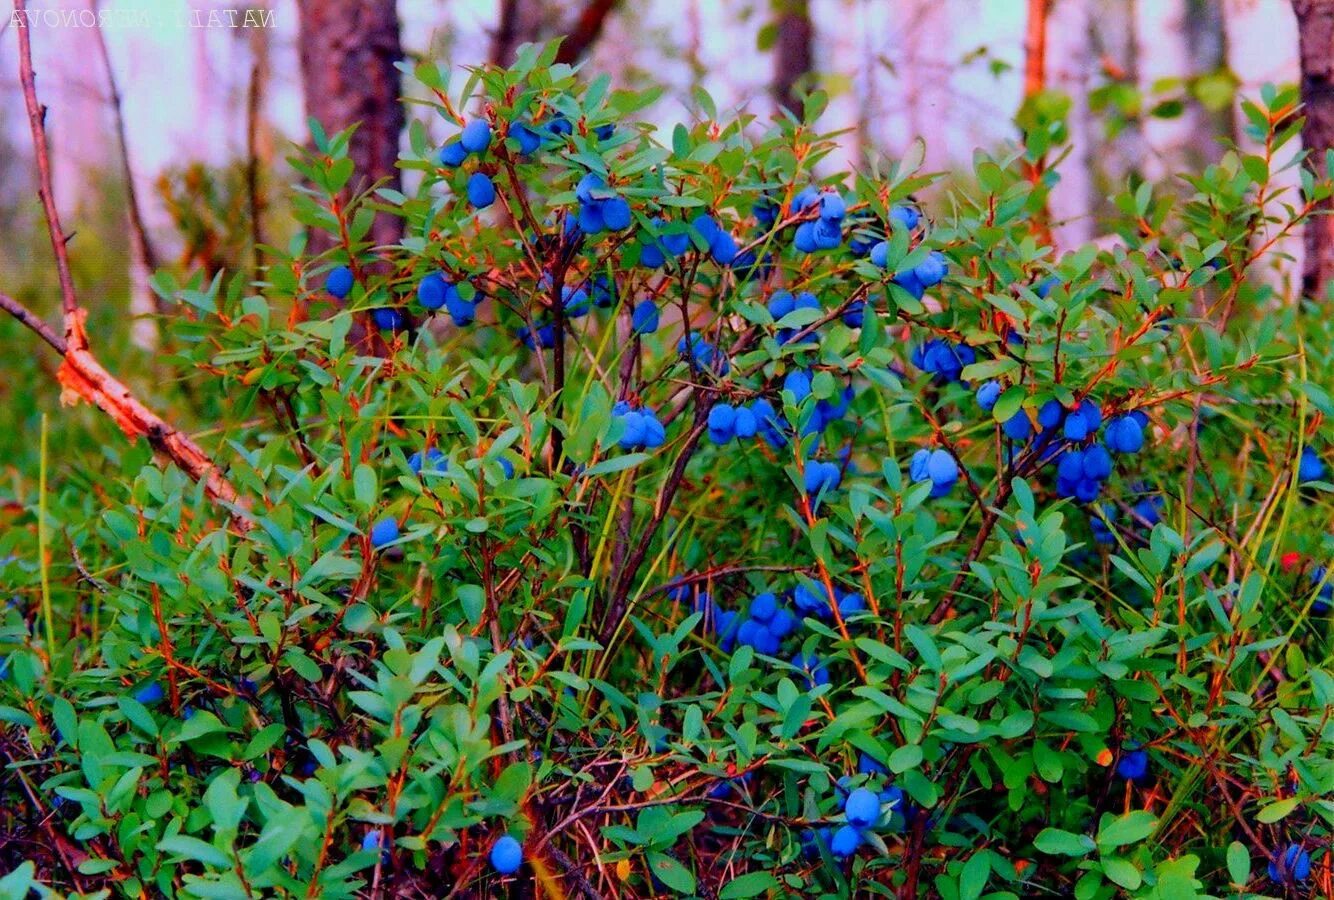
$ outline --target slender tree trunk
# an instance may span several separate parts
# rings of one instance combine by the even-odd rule
[[[1305,118],[1302,134],[1304,146],[1310,155],[1310,163],[1319,170],[1324,170],[1326,153],[1334,147],[1334,0],[1292,0],[1298,23],[1302,96]],[[1322,206],[1323,215],[1311,219],[1305,227],[1305,257],[1303,271],[1303,292],[1323,300],[1334,270],[1334,208],[1327,200]]]
[[[307,114],[331,132],[360,123],[348,146],[357,174],[348,188],[363,188],[376,181],[387,180],[390,187],[399,188],[400,180],[396,164],[405,116],[399,99],[400,79],[394,64],[402,58],[399,25],[394,0],[298,0],[300,15],[300,58]],[[401,235],[401,219],[379,214],[370,232],[376,244],[395,243]],[[320,235],[312,235],[313,243]]]
[[[1047,38],[1048,22],[1051,0],[1028,0],[1027,9],[1023,95],[1025,104],[1046,89]],[[1048,207],[1045,200],[1033,220],[1034,233],[1045,243],[1051,244]],[[1025,163],[1027,178],[1036,186],[1041,182],[1046,169],[1045,157]]]
[[[514,53],[518,46],[539,40],[543,33],[543,10],[541,0],[501,0],[498,25],[493,35],[490,60],[493,65],[506,66],[514,62]]]
[[[268,38],[263,29],[252,29],[250,36],[252,63],[246,98],[246,144],[247,150],[246,183],[254,277],[258,280],[264,262],[261,246],[265,241],[263,219],[266,204],[261,185],[261,168],[268,160],[269,141],[263,113],[268,79],[270,72]]]
[[[809,12],[809,0],[776,0],[778,14],[773,91],[775,102],[780,109],[787,109],[800,118],[803,105],[794,93],[799,80],[812,71],[813,27]]]
[[[589,50],[599,37],[607,17],[617,5],[618,0],[589,0],[572,27],[568,30],[556,57],[557,62],[574,63]]]

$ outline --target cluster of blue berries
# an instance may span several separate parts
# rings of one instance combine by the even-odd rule
[[[847,792],[841,785],[847,779],[841,779],[839,787],[839,804],[846,823],[835,830],[827,826],[805,832],[802,839],[803,847],[808,856],[816,855],[820,847],[826,847],[836,859],[847,859],[854,855],[866,842],[866,835],[880,824],[883,812],[882,795],[867,787],[859,787]]]
[[[823,308],[815,295],[809,292],[800,292],[795,295],[785,289],[774,293],[768,304],[768,310],[774,321],[778,322],[788,315],[798,310],[810,310],[819,311]],[[778,340],[780,344],[789,343],[799,332],[799,328],[780,328],[778,332]],[[815,343],[819,338],[814,330],[802,336],[801,343]]]
[[[911,480],[915,483],[930,481],[932,485],[930,496],[939,497],[948,494],[960,477],[960,470],[957,460],[948,450],[941,448],[930,450],[925,448],[916,451],[911,459],[909,472]]]
[[[1308,880],[1311,873],[1311,861],[1309,853],[1299,844],[1294,843],[1275,854],[1268,864],[1268,875],[1273,882],[1280,885],[1290,885]]]
[[[576,186],[575,192],[579,205],[577,221],[581,233],[593,235],[605,231],[622,231],[632,224],[633,217],[629,203],[606,184],[605,180],[592,172],[583,176]]]
[[[479,296],[473,293],[473,299],[465,299],[457,286],[440,273],[429,273],[418,283],[417,298],[422,307],[430,311],[446,308],[455,326],[461,327],[472,323],[475,319]]]
[[[439,153],[439,161],[443,167],[456,167],[463,164],[470,155],[481,155],[489,148],[492,137],[491,127],[485,119],[473,118],[466,123],[458,137],[446,144]]]
[[[754,597],[749,605],[746,618],[736,622],[735,641],[750,646],[758,653],[773,656],[777,654],[784,639],[796,630],[798,621],[794,613],[779,601],[776,595],[766,591]]]
[[[913,348],[911,359],[912,364],[917,368],[932,375],[936,383],[945,384],[960,381],[963,368],[977,361],[976,353],[973,348],[965,343],[954,343],[946,339],[932,338]]]
[[[748,439],[755,436],[759,428],[759,421],[753,408],[744,405],[739,407],[726,403],[718,403],[711,408],[707,420],[708,436],[713,443],[721,445],[729,442],[736,438]]]
[[[891,281],[919,300],[925,295],[926,291],[940,284],[948,274],[948,259],[939,251],[933,249],[922,262],[907,271],[895,273]],[[889,245],[887,241],[881,241],[870,248],[869,257],[871,263],[882,269],[888,269],[888,259]]]
[[[459,136],[441,149],[438,159],[442,166],[453,168],[462,165],[470,155],[483,155],[490,146],[492,138],[491,126],[485,119],[473,118],[466,123]],[[466,186],[466,195],[473,208],[483,209],[492,205],[496,198],[495,186],[489,174],[478,171],[469,176]]]
[[[832,616],[832,610],[827,592],[819,588],[813,589],[800,582],[792,591],[793,605],[802,616],[822,620],[829,620]],[[867,610],[865,599],[861,594],[854,592],[841,592],[836,589],[835,593],[839,617],[846,620]]]
[[[652,270],[663,266],[667,260],[677,257],[690,249],[690,237],[683,224],[671,224],[660,218],[654,218],[652,222],[653,230],[641,230],[639,263],[643,266]]]
[[[834,190],[821,190],[809,185],[793,198],[792,213],[801,213],[811,209],[818,209],[818,217],[813,221],[801,222],[794,231],[793,246],[800,253],[808,254],[823,250],[833,250],[841,244],[843,236],[842,224],[847,211],[846,201]]]
[[[692,221],[691,226],[707,244],[710,255],[717,264],[730,267],[737,259],[739,248],[736,240],[731,233],[721,227],[713,217],[707,214],[701,214]]]
[[[1125,743],[1122,753],[1116,765],[1116,772],[1118,776],[1128,781],[1141,782],[1147,777],[1149,766],[1149,752],[1136,742]]]
[[[621,421],[624,429],[618,443],[621,448],[627,450],[650,449],[662,446],[666,441],[665,430],[655,412],[646,407],[634,408],[627,400],[622,400],[613,405],[612,415]]]

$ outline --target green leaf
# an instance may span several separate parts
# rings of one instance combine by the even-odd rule
[[[742,875],[730,881],[721,888],[718,894],[719,900],[736,900],[758,896],[770,890],[778,888],[780,884],[777,878],[768,872],[757,871]]]
[[[1097,843],[1100,850],[1104,852],[1109,849],[1140,841],[1152,834],[1158,823],[1157,817],[1145,810],[1137,810],[1116,818],[1106,815],[1102,817],[1097,837]]]
[[[1248,849],[1242,842],[1234,841],[1228,846],[1226,856],[1227,867],[1231,883],[1235,886],[1240,887],[1245,885],[1250,881],[1251,865],[1251,857]]]
[[[694,875],[675,859],[663,853],[650,850],[647,854],[647,861],[654,875],[665,885],[681,894],[690,895],[695,892],[696,882]]]
[[[179,834],[165,838],[157,844],[157,849],[167,853],[181,856],[216,868],[230,870],[233,864],[224,852],[204,841],[187,835]]]
[[[1133,863],[1125,859],[1113,857],[1102,859],[1100,863],[1103,872],[1109,880],[1128,890],[1136,890],[1142,883],[1142,873]]]
[[[991,868],[989,851],[982,850],[973,854],[965,865],[959,881],[960,900],[977,900],[985,888],[990,876]]]
[[[1094,841],[1086,835],[1077,834],[1050,827],[1042,830],[1034,840],[1034,847],[1044,853],[1052,855],[1060,855],[1076,857],[1085,856],[1096,848]]]
[[[1300,798],[1293,797],[1269,804],[1259,810],[1256,816],[1257,821],[1264,824],[1269,824],[1281,820],[1293,811],[1299,804]]]

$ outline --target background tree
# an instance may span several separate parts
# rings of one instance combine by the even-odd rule
[[[801,104],[796,95],[796,89],[801,79],[813,69],[813,29],[808,0],[777,0],[776,7],[777,12],[773,91],[775,102],[779,107],[801,115]]]
[[[1311,154],[1312,163],[1323,171],[1325,152],[1334,147],[1334,3],[1329,0],[1292,0],[1298,24],[1301,76],[1301,94],[1305,109],[1305,122],[1302,132],[1304,146]],[[1303,288],[1306,293],[1322,297],[1334,271],[1334,217],[1326,215],[1312,220],[1305,229],[1305,260],[1303,270]]]
[[[395,0],[299,0],[300,22],[299,50],[306,112],[331,133],[360,122],[348,149],[358,178],[349,188],[356,189],[385,179],[392,188],[401,185],[396,164],[405,115],[399,102],[400,76],[394,64],[403,58]],[[401,221],[378,214],[370,235],[378,243],[393,243],[401,234]]]

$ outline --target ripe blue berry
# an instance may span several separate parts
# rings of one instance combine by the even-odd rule
[[[936,486],[950,486],[959,478],[959,471],[958,464],[948,450],[942,449],[933,450],[927,462],[927,475]]]
[[[998,381],[992,380],[981,385],[976,392],[976,399],[980,408],[984,411],[988,412],[992,411],[1002,392],[1002,386]]]
[[[889,245],[887,241],[880,241],[872,246],[869,253],[869,258],[872,264],[882,269],[888,268],[888,255]]]
[[[325,283],[325,290],[339,300],[346,298],[351,291],[354,281],[352,270],[348,266],[339,265],[330,270],[326,276]]]
[[[843,198],[835,191],[825,191],[820,194],[820,218],[824,220],[839,221],[843,219],[846,213],[846,204]]]
[[[439,152],[439,161],[442,166],[452,168],[459,166],[466,160],[468,153],[459,140],[455,140],[446,144]]]
[[[627,201],[620,197],[613,197],[603,202],[601,211],[605,227],[612,231],[621,231],[630,226],[632,222],[632,214],[631,209]]]
[[[518,870],[523,861],[523,852],[522,845],[513,837],[507,834],[496,840],[491,849],[489,858],[492,866],[498,873],[508,875]]]
[[[859,829],[865,829],[871,827],[879,820],[880,812],[880,801],[878,795],[872,790],[863,787],[856,789],[849,794],[844,809],[849,824]]]
[[[803,370],[794,370],[786,376],[783,385],[783,390],[792,394],[795,403],[800,404],[811,392],[811,379],[809,374]]]
[[[927,259],[914,268],[913,274],[919,283],[925,288],[931,288],[943,281],[948,272],[948,266],[945,256],[938,251],[932,251]]]
[[[434,310],[441,308],[445,303],[447,291],[450,285],[440,273],[430,273],[419,282],[417,292],[418,301],[425,309]]]
[[[734,424],[734,432],[736,437],[746,439],[754,437],[758,428],[758,421],[753,409],[746,407],[740,407],[736,409]]]
[[[850,825],[845,825],[835,832],[830,842],[830,849],[834,856],[844,859],[853,856],[863,843],[863,836],[858,829]]]
[[[1144,444],[1144,434],[1143,429],[1138,419],[1133,416],[1128,415],[1115,418],[1107,424],[1105,435],[1108,448],[1114,452],[1132,454],[1138,452]]]
[[[401,310],[391,307],[379,307],[371,310],[371,318],[376,327],[382,331],[397,331],[405,328],[406,320]]]
[[[1314,449],[1307,445],[1303,449],[1300,459],[1298,471],[1299,483],[1305,483],[1322,479],[1325,474],[1325,465]]]
[[[719,403],[709,411],[707,426],[710,439],[717,444],[724,444],[730,441],[736,436],[735,427],[737,415],[737,410],[729,404]]]
[[[748,613],[752,620],[762,623],[767,623],[772,619],[778,608],[777,597],[772,593],[766,592],[760,594],[753,598],[749,606]]]
[[[134,699],[141,704],[146,705],[151,705],[161,701],[165,696],[165,692],[161,684],[155,681],[140,687],[134,694]]]
[[[393,517],[386,517],[374,523],[370,532],[371,546],[378,549],[399,539],[400,535],[400,527],[398,521]]]
[[[477,172],[469,177],[467,184],[467,196],[471,204],[478,209],[484,209],[493,204],[496,198],[495,187],[490,177],[483,172]]]
[[[463,149],[470,154],[483,153],[489,146],[491,139],[491,129],[489,123],[483,119],[472,119],[465,126],[460,134],[459,141]]]
[[[636,334],[651,334],[657,331],[659,324],[659,312],[655,303],[651,300],[643,300],[635,306],[632,312],[632,328]]]
[[[739,248],[733,236],[728,232],[719,230],[710,241],[710,253],[715,262],[723,266],[728,266],[736,259]]]
[[[797,251],[806,254],[815,253],[819,248],[815,232],[815,222],[803,222],[795,228],[793,245]]]
[[[806,493],[813,496],[836,489],[841,481],[841,469],[837,464],[818,460],[811,460],[806,464],[804,472],[804,484]]]
[[[892,207],[889,217],[892,223],[909,231],[916,228],[921,216],[915,207],[904,205]]]
[[[525,123],[514,123],[509,130],[509,137],[513,138],[518,142],[520,154],[525,156],[530,155],[540,147],[541,140],[538,134]]]

